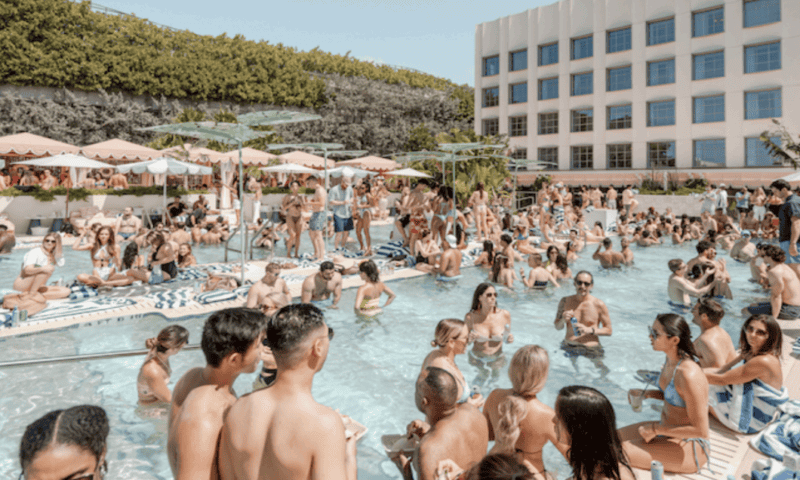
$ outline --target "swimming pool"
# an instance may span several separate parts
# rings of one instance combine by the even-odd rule
[[[316,377],[313,392],[317,401],[342,411],[370,428],[357,447],[360,479],[400,478],[399,472],[386,457],[380,442],[380,435],[403,432],[408,422],[421,416],[413,404],[414,384],[422,361],[429,350],[436,322],[445,317],[462,318],[467,312],[475,286],[486,278],[486,271],[470,267],[457,283],[440,284],[427,276],[390,284],[399,296],[382,317],[371,321],[357,320],[351,308],[355,300],[355,290],[344,291],[340,310],[326,310],[327,322],[337,330],[325,367]],[[557,290],[538,292],[500,290],[499,304],[510,311],[515,342],[504,349],[508,358],[522,345],[536,343],[549,350],[551,365],[549,379],[539,398],[551,407],[561,386],[579,383],[593,386],[608,395],[616,410],[619,427],[640,420],[657,419],[659,414],[646,406],[641,413],[633,413],[626,400],[627,389],[641,386],[634,378],[637,368],[660,369],[664,355],[651,350],[646,328],[666,307],[667,260],[678,257],[687,260],[696,255],[693,245],[674,247],[635,248],[636,266],[620,271],[601,271],[590,257],[596,247],[589,246],[572,267],[574,273],[585,268],[595,275],[594,294],[608,304],[614,331],[612,338],[602,338],[606,353],[604,363],[611,373],[604,377],[588,359],[580,358],[574,363],[558,348],[565,332],[552,328],[559,298],[575,291],[571,283]],[[172,479],[166,458],[164,422],[137,414],[135,380],[142,358],[129,358],[0,370],[3,392],[0,399],[0,431],[6,433],[0,443],[0,477],[18,477],[18,443],[25,425],[50,410],[85,403],[101,404],[109,413],[112,427],[109,443],[109,478],[132,479]],[[6,340],[0,343],[0,361],[143,348],[144,340],[154,335],[168,323],[153,317],[95,327],[77,328]],[[738,311],[756,296],[756,287],[748,281],[748,266],[729,261],[735,300],[725,302],[726,316],[721,323],[736,341],[742,319]],[[201,351],[185,351],[172,358],[173,375],[171,386],[189,368],[204,364]],[[560,478],[566,478],[570,470],[555,448],[545,447],[545,465]],[[478,374],[463,355],[455,359],[470,383]],[[255,374],[240,376],[234,387],[240,395],[249,391]],[[191,331],[191,343],[199,342],[202,319],[182,323]],[[511,386],[504,370],[496,386]]]

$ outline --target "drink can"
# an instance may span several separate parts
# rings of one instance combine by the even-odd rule
[[[662,463],[658,461],[654,460],[651,463],[651,476],[652,480],[664,480],[664,468]]]
[[[573,316],[570,320],[571,324],[572,324],[573,332],[576,337],[581,335],[577,327],[578,323],[578,322],[577,318]]]

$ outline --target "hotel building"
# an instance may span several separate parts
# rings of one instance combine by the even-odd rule
[[[691,174],[735,184],[761,183],[787,174],[792,169],[775,164],[758,138],[763,131],[777,129],[771,119],[778,119],[795,137],[800,131],[800,0],[565,0],[477,25],[475,41],[475,131],[485,134],[508,134],[515,157],[551,162],[554,177],[572,183],[627,183],[654,170],[675,173],[684,180]]]

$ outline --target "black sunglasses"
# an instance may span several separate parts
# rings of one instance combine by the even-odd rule
[[[578,286],[585,286],[587,287],[592,285],[592,282],[581,281],[576,279],[574,283]]]

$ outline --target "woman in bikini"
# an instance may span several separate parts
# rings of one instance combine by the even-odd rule
[[[445,186],[441,186],[437,196],[431,202],[431,206],[434,210],[435,214],[431,222],[431,229],[433,233],[434,242],[440,238],[444,238],[449,227],[452,222],[452,212],[454,204],[450,194],[451,190]]]
[[[555,415],[552,419],[559,444],[568,446],[565,455],[573,473],[572,480],[636,480],[635,475],[623,449],[616,427],[615,413],[609,400],[598,390],[588,386],[572,385],[561,389],[555,403]],[[589,436],[584,432],[593,432]]]
[[[171,373],[171,368],[169,362],[169,357],[178,353],[187,344],[189,337],[189,333],[187,329],[179,325],[171,325],[161,330],[157,337],[148,339],[145,344],[149,351],[139,372],[137,379],[137,387],[139,403],[144,405],[158,403],[170,403],[172,398],[168,385]]]
[[[571,270],[569,266],[565,255],[559,253],[556,258],[555,263],[555,267],[551,271],[556,280],[571,279],[573,275]]]
[[[572,263],[578,260],[578,254],[577,249],[575,243],[571,241],[567,241],[565,245],[566,251],[566,258],[568,263]]]
[[[291,192],[282,198],[281,209],[281,213],[285,216],[288,234],[289,236],[286,241],[287,249],[287,256],[292,258],[291,251],[293,247],[295,251],[295,256],[299,258],[299,252],[300,240],[303,226],[302,219],[302,211],[304,203],[303,198],[299,193],[300,184],[297,180],[293,180],[290,186]]]
[[[435,269],[436,258],[441,254],[441,250],[438,245],[433,239],[433,235],[431,231],[427,229],[423,229],[420,234],[420,240],[416,240],[415,249],[416,253],[415,260],[416,261],[415,268],[418,270],[428,273]]]
[[[487,214],[489,197],[488,192],[484,192],[484,185],[482,182],[478,182],[476,186],[476,190],[471,196],[468,203],[475,213],[476,219],[476,240],[481,241],[488,233]]]
[[[537,253],[533,253],[528,256],[528,264],[531,268],[527,278],[525,277],[524,268],[520,266],[520,275],[526,287],[540,290],[544,290],[551,282],[556,288],[560,288],[556,279],[551,272],[543,267],[541,254]]]
[[[504,286],[512,290],[514,289],[514,281],[519,279],[515,272],[508,256],[499,253],[495,258],[492,268],[490,280],[494,283]]]
[[[430,343],[435,349],[428,354],[422,364],[421,372],[430,366],[442,368],[452,374],[456,381],[458,389],[458,403],[469,403],[480,409],[485,400],[478,392],[473,396],[470,388],[463,374],[455,362],[455,356],[465,354],[468,343],[469,333],[467,326],[462,320],[454,319],[443,319],[437,325],[435,332],[435,339]]]
[[[184,243],[179,246],[178,251],[177,263],[179,268],[182,269],[197,265],[197,261],[192,253],[192,247],[188,243]]]
[[[547,380],[549,367],[549,358],[546,350],[537,345],[528,345],[519,349],[512,358],[508,371],[512,386],[510,389],[496,389],[487,397],[483,412],[489,427],[489,440],[495,440],[495,444],[489,453],[503,453],[515,455],[520,462],[524,462],[538,480],[550,480],[554,478],[546,469],[543,461],[542,450],[546,443],[551,442],[566,458],[568,446],[559,442],[552,419],[555,414],[554,410],[540,401],[536,396],[544,387]]]
[[[160,232],[151,232],[146,239],[152,248],[148,257],[149,263],[148,269],[138,270],[129,270],[132,276],[137,279],[146,283],[158,284],[176,277],[178,273],[178,268],[175,259],[176,255],[163,236]],[[155,267],[160,267],[155,270]]]
[[[372,256],[370,228],[373,216],[372,211],[375,204],[375,199],[372,194],[370,184],[366,182],[362,182],[358,187],[354,196],[354,200],[355,206],[353,210],[357,214],[355,230],[360,246],[360,250],[365,252],[364,256]],[[366,240],[366,249],[365,244],[364,240]]]
[[[474,341],[473,347],[468,354],[470,364],[480,369],[475,384],[484,385],[489,378],[495,379],[499,378],[500,370],[505,364],[505,357],[502,349],[503,343],[513,343],[513,336],[510,332],[511,319],[508,311],[497,307],[497,293],[495,287],[489,283],[480,283],[474,292],[471,307],[464,320],[470,331],[470,339]]]
[[[388,296],[386,303],[382,306],[385,308],[392,303],[396,296],[393,291],[380,280],[377,265],[371,260],[367,260],[359,265],[360,278],[366,283],[358,289],[356,296],[355,311],[359,316],[372,317],[382,313],[382,309],[379,305],[380,298],[382,293],[386,293]]]
[[[494,244],[488,240],[483,240],[483,250],[475,262],[475,266],[486,266],[491,268],[493,264],[494,260]]]
[[[630,425],[619,430],[619,436],[623,443],[623,448],[633,467],[648,469],[654,459],[663,463],[665,472],[676,473],[696,473],[707,463],[709,429],[708,406],[709,390],[707,378],[697,362],[697,356],[692,341],[689,326],[682,316],[674,314],[659,314],[650,328],[650,339],[654,350],[664,352],[667,358],[658,380],[658,390],[631,389],[628,398],[635,397],[665,400],[660,421],[649,421]]]
[[[93,271],[91,275],[85,274],[79,274],[77,277],[78,281],[90,286],[95,287],[101,286],[106,284],[116,272],[120,264],[121,252],[120,247],[116,244],[115,235],[111,227],[101,227],[96,236],[94,244],[91,248],[90,253],[93,266]]]
[[[4,304],[7,308],[12,308],[12,303],[21,310],[27,310],[30,315],[37,313],[46,307],[47,300],[63,298],[69,296],[71,292],[69,288],[58,286],[45,286],[57,266],[63,266],[65,261],[62,255],[61,236],[53,231],[46,235],[41,246],[32,249],[25,254],[20,273],[13,283],[13,289],[21,293],[5,295]]]

